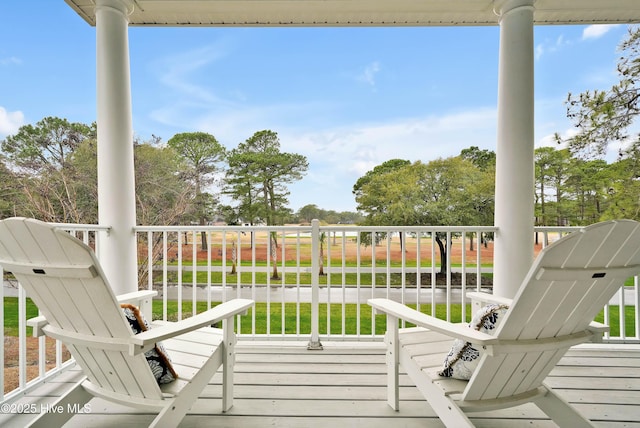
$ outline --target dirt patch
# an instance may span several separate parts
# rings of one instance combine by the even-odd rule
[[[18,337],[14,336],[5,336],[4,341],[5,364],[4,373],[4,388],[5,392],[9,392],[19,387],[19,346]],[[39,374],[38,361],[39,363],[39,351],[38,338],[32,337],[26,337],[27,345],[26,359],[27,371],[27,382],[36,378]],[[46,370],[55,368],[56,356],[55,340],[47,337],[45,340],[45,348]],[[70,357],[70,353],[63,344],[63,348],[62,361],[67,361]]]
[[[357,238],[352,236],[341,237],[339,232],[335,237],[332,233],[326,239],[323,250],[325,258],[330,252],[332,259],[341,258],[343,250],[348,262],[355,262],[359,251],[362,262],[370,260],[373,253],[376,260],[386,259],[387,255],[393,260],[400,260],[403,253],[406,260],[416,260],[420,249],[419,259],[423,262],[431,261],[432,256],[439,260],[439,250],[430,238],[410,236],[405,236],[404,249],[397,234],[388,239],[383,239],[373,248],[361,242],[359,247]],[[455,264],[460,263],[464,254],[467,261],[476,261],[478,250],[483,263],[491,263],[493,254],[493,242],[489,241],[478,244],[477,239],[471,239],[468,235],[464,242],[459,237],[452,239],[450,256],[451,262]],[[265,232],[258,232],[251,241],[251,233],[245,233],[240,237],[239,250],[239,258],[244,261],[251,260],[254,254],[257,261],[264,261],[268,258],[267,249],[269,242],[269,235]],[[311,256],[311,238],[307,236],[294,237],[290,236],[283,240],[279,233],[278,244],[276,252],[278,261],[282,261],[282,247],[283,241],[285,246],[284,257],[286,261],[295,261],[299,255],[302,261],[307,261]],[[195,255],[199,261],[206,261],[210,253],[211,261],[219,261],[222,257],[223,235],[214,232],[211,236],[211,247],[210,252],[201,248],[200,234],[195,241]],[[181,240],[183,246],[181,251],[183,262],[190,262],[194,255],[194,241],[191,234],[184,234]],[[168,258],[170,262],[178,259],[177,236],[172,234],[169,238]],[[233,233],[227,233],[226,240],[227,249],[226,253],[227,261],[231,263],[231,252],[232,244],[237,242],[237,235]],[[139,254],[142,259],[146,258],[146,247],[142,244],[139,249]]]

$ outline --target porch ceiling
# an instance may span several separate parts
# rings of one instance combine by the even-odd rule
[[[494,5],[503,1],[488,0],[265,0],[133,0],[134,7],[130,17],[130,25],[135,26],[456,26],[498,25],[498,18],[493,11]],[[631,23],[640,21],[640,0],[536,0],[534,20],[536,25],[555,24]],[[90,25],[95,25],[94,0],[64,0]]]

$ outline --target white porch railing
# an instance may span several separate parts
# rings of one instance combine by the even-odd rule
[[[309,226],[156,226],[135,227],[139,245],[140,288],[156,289],[159,293],[154,308],[155,317],[165,319],[181,319],[233,297],[244,297],[256,300],[256,308],[237,322],[243,339],[288,339],[308,341],[309,349],[320,349],[322,340],[380,340],[385,320],[372,315],[366,300],[373,297],[388,297],[448,320],[469,320],[466,293],[491,286],[479,284],[476,280],[484,276],[490,280],[492,272],[494,227],[388,226],[384,227],[340,226],[321,226],[315,221]],[[1,295],[17,303],[17,313],[5,313],[5,304],[0,310],[3,343],[7,343],[5,317],[17,317],[6,324],[17,324],[17,353],[17,367],[6,367],[9,360],[4,347],[0,351],[5,370],[0,373],[0,402],[13,400],[70,365],[63,357],[63,348],[60,344],[48,345],[43,338],[27,339],[26,319],[36,314],[21,286],[5,282]],[[604,310],[604,323],[620,325],[604,341],[640,344],[640,296],[637,276],[630,286],[624,287]],[[93,246],[108,229],[95,226],[58,225]],[[575,229],[568,227],[536,227],[538,249]],[[439,240],[446,249],[447,257],[442,275]],[[16,389],[4,387],[8,375],[17,376]],[[47,361],[51,346],[55,346],[55,361]],[[31,367],[30,356],[36,352],[37,365]]]
[[[462,304],[467,290],[479,289],[474,279],[491,271],[491,244],[480,245],[477,236],[486,237],[496,230],[492,227],[397,227],[321,226],[316,222],[308,226],[261,226],[253,227],[231,226],[137,227],[139,242],[145,244],[144,257],[146,266],[151,266],[151,274],[146,276],[146,287],[158,290],[163,298],[163,319],[168,317],[168,301],[177,301],[176,319],[182,319],[186,301],[191,312],[199,301],[208,307],[211,303],[235,297],[251,298],[260,304],[248,319],[240,320],[242,335],[257,338],[309,338],[312,347],[321,335],[331,339],[345,339],[372,338],[380,334],[366,304],[367,298],[386,296],[419,306],[428,305],[433,316],[440,307],[448,320],[452,318],[452,305],[459,305],[459,316],[467,318],[467,306]],[[450,254],[441,275],[439,247],[435,235]],[[365,313],[369,323],[361,322]],[[250,327],[242,328],[245,322],[250,322]],[[468,251],[469,245],[474,245],[474,251]],[[459,276],[458,284],[452,279]]]

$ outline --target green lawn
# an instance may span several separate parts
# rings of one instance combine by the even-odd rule
[[[301,335],[310,334],[311,316],[311,304],[301,303],[298,316],[296,303],[285,303],[284,312],[285,334],[296,334],[298,329]],[[345,334],[351,335],[358,334],[358,318],[360,319],[360,334],[365,335],[371,334],[372,329],[371,308],[367,305],[360,305],[358,317],[358,307],[354,304],[348,304],[344,307],[346,320],[344,326]],[[267,303],[256,303],[255,308],[241,319],[241,325],[242,333],[247,334],[251,333],[251,322],[255,310],[255,334],[267,334]],[[18,299],[14,297],[4,297],[4,305],[5,335],[18,336]],[[272,303],[270,309],[270,334],[280,334],[282,330],[283,307],[281,303]],[[331,304],[330,319],[331,334],[342,334],[342,304]],[[635,308],[627,307],[625,314],[626,336],[635,336]],[[619,335],[619,306],[610,306],[610,321],[611,333],[614,337]],[[327,304],[320,304],[320,335],[327,335]],[[375,334],[383,334],[385,329],[385,315],[377,315],[375,322]],[[177,319],[178,306],[176,301],[170,301],[167,308],[170,320]],[[453,304],[451,308],[452,322],[460,322],[462,306]],[[162,301],[153,301],[153,318],[157,319],[162,317]],[[27,299],[27,318],[38,316],[37,309],[30,299]],[[182,305],[183,317],[189,317],[192,312],[192,301],[184,301]],[[436,317],[446,319],[445,305],[439,303],[436,307]],[[197,302],[197,313],[206,310],[206,302]],[[421,305],[421,311],[431,315],[431,305]],[[600,322],[604,322],[604,315],[602,311],[595,319]],[[467,321],[470,317],[470,306],[467,304]],[[29,335],[32,329],[28,328]],[[297,319],[299,315],[299,327]]]

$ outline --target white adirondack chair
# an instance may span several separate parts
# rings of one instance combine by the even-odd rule
[[[42,316],[30,321],[36,335],[43,333],[61,341],[66,345],[86,376],[70,393],[54,405],[66,409],[80,409],[94,396],[127,406],[159,412],[152,426],[177,426],[219,367],[223,366],[223,389],[222,410],[226,411],[232,406],[234,350],[235,344],[234,317],[245,312],[253,305],[253,301],[244,299],[231,300],[203,313],[176,323],[164,323],[134,336],[121,308],[121,302],[149,304],[145,316],[151,323],[151,297],[155,292],[135,292],[117,298],[108,283],[92,249],[74,237],[45,223],[31,219],[14,218],[0,221],[0,266],[14,274],[38,307]],[[150,368],[144,354],[160,340],[163,344],[179,377],[171,383],[159,385]],[[60,426],[74,415],[67,411],[63,413],[46,413],[34,422],[34,426]],[[223,319],[223,329],[214,329],[209,326]]]
[[[594,224],[564,237],[542,250],[532,266],[513,300],[500,298],[482,293],[471,293],[475,308],[486,302],[510,305],[508,310],[492,335],[469,328],[467,324],[452,324],[418,312],[399,303],[385,299],[370,299],[369,303],[372,307],[387,314],[387,326],[388,404],[397,411],[399,406],[398,377],[401,365],[445,425],[451,427],[473,426],[466,413],[495,410],[533,402],[560,426],[571,427],[592,426],[590,422],[545,384],[544,380],[560,359],[571,346],[591,340],[599,340],[608,327],[592,322],[599,311],[614,295],[626,279],[640,272],[640,223],[628,219]],[[474,373],[468,381],[438,376],[452,343],[452,337],[473,343],[484,352]],[[418,326],[399,329],[399,318]]]

